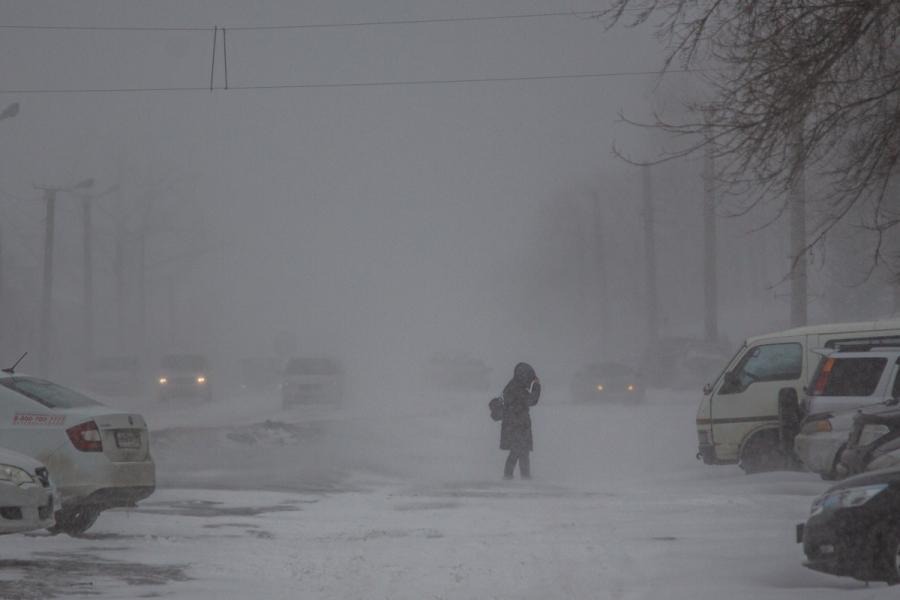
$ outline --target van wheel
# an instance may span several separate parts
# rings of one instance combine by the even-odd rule
[[[740,467],[747,474],[782,470],[788,467],[789,460],[782,450],[778,439],[777,432],[771,431],[756,434],[745,444],[740,457]]]
[[[65,533],[71,536],[77,536],[82,534],[88,530],[96,521],[101,511],[100,508],[93,506],[75,506],[77,507],[64,508],[55,513],[56,524],[47,530],[54,534]]]

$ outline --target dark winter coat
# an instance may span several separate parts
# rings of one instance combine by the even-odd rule
[[[520,363],[515,368],[514,375],[503,391],[504,408],[501,429],[500,450],[513,450],[520,453],[533,450],[533,438],[529,408],[537,404],[540,396],[541,389],[534,370],[531,366],[525,363]]]

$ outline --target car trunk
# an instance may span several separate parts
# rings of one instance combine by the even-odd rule
[[[103,454],[113,462],[140,462],[149,459],[149,434],[144,418],[137,414],[110,412],[105,406],[95,408],[82,408],[63,411],[71,415],[66,421],[67,425],[74,425],[90,420],[95,422],[100,432],[103,450]]]

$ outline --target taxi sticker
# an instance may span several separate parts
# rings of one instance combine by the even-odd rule
[[[13,418],[13,425],[47,425],[51,426],[64,424],[65,420],[65,415],[53,415],[30,413],[16,413]]]

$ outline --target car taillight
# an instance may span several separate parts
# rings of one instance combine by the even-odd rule
[[[816,380],[813,386],[813,395],[822,395],[824,392],[829,380],[835,361],[833,358],[827,358],[824,362]]]
[[[95,422],[92,420],[74,426],[67,429],[66,432],[73,445],[79,450],[85,452],[101,452],[103,449],[100,432]]]

